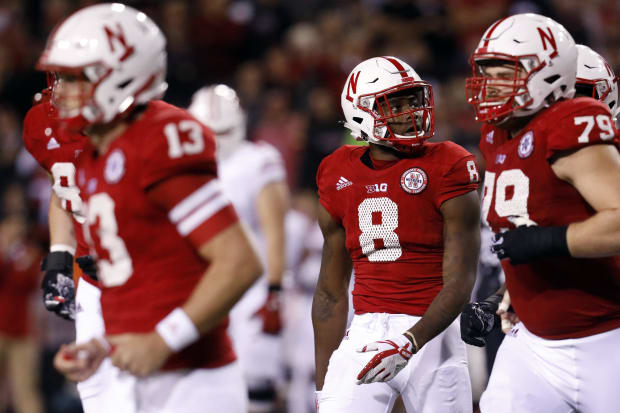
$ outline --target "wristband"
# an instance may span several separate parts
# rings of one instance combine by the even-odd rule
[[[50,252],[67,252],[71,254],[71,255],[75,255],[76,249],[76,248],[69,245],[63,244],[54,244],[50,246]]]
[[[268,287],[268,291],[271,292],[279,292],[283,289],[282,288],[280,284],[270,284]]]
[[[164,341],[173,352],[177,352],[181,350],[199,339],[200,335],[195,325],[186,313],[179,307],[177,307],[169,314],[157,324],[155,329]]]
[[[503,295],[501,294],[493,294],[484,300],[484,302],[487,302],[492,303],[496,305],[499,305],[503,298]]]
[[[418,352],[419,350],[419,348],[416,340],[414,335],[408,330],[403,333],[403,335],[404,335],[411,341],[413,346],[413,350],[412,353],[414,354]]]

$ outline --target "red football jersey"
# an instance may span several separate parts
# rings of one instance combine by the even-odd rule
[[[98,275],[102,288],[101,303],[107,334],[152,332],[157,323],[174,309],[184,304],[206,271],[208,264],[197,252],[195,248],[237,220],[234,210],[219,188],[216,177],[215,144],[212,133],[183,110],[160,101],[150,102],[142,114],[129,126],[125,132],[111,143],[104,154],[99,154],[92,145],[79,156],[77,179],[86,207],[87,220],[84,226],[85,237],[98,261]],[[170,358],[163,369],[196,368],[211,368],[229,363],[236,359],[226,332],[227,318],[195,343]],[[204,178],[203,186],[191,189],[174,205],[166,209],[149,197],[149,191],[169,179],[192,175]]]
[[[565,151],[575,150],[590,145],[606,143],[614,144],[616,134],[607,105],[590,98],[577,98],[556,103],[536,116],[518,135],[511,139],[505,130],[491,125],[483,125],[480,148],[486,160],[486,170],[482,205],[483,217],[495,233],[522,225],[563,226],[590,218],[595,212],[572,185],[556,177],[551,167],[553,157]],[[501,260],[506,275],[506,282],[515,310],[528,329],[539,336],[550,339],[578,338],[620,327],[620,256],[596,259],[550,258],[516,266],[511,265],[508,260]]]
[[[76,169],[75,165],[77,157],[89,143],[85,136],[76,134],[70,135],[61,131],[50,117],[50,101],[45,101],[35,105],[29,110],[24,120],[23,129],[23,138],[26,149],[45,170],[52,175],[54,182],[54,189],[62,200],[62,206],[70,212],[75,211],[78,215],[81,202],[79,191],[76,185]],[[75,257],[88,254],[88,248],[83,237],[80,223],[78,223],[74,213],[74,229],[77,245]],[[74,277],[76,281],[81,276],[92,284],[97,285],[97,283],[81,273],[80,267],[74,264]]]
[[[433,299],[442,288],[443,238],[443,220],[440,208],[444,201],[477,189],[479,177],[474,157],[463,148],[451,142],[426,143],[423,155],[401,159],[384,168],[376,169],[370,167],[369,147],[343,146],[322,161],[317,174],[317,182],[321,204],[346,230],[346,247],[353,262],[355,277],[353,304],[356,313],[378,312],[423,315]]]

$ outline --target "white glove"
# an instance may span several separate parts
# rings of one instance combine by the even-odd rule
[[[377,382],[384,382],[393,379],[407,364],[414,353],[411,341],[405,335],[401,335],[395,338],[378,341],[364,346],[356,351],[362,353],[377,351],[378,352],[366,365],[360,372],[357,377],[357,384],[367,384]]]

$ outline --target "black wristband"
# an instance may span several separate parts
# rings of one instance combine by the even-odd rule
[[[567,239],[567,226],[563,226],[561,227],[550,227],[544,228],[548,231],[541,231],[541,237],[545,236],[542,241],[547,243],[548,247],[547,252],[548,250],[549,255],[556,256],[570,256],[570,252],[568,248]]]
[[[279,292],[283,289],[282,288],[280,284],[271,284],[268,286],[268,290],[271,294],[271,292]]]
[[[503,298],[503,295],[501,294],[493,294],[484,300],[484,302],[487,302],[492,303],[496,305],[499,305]]]
[[[55,251],[49,253],[42,261],[41,269],[44,271],[67,271],[72,270],[73,264],[73,256],[71,253],[64,251]]]

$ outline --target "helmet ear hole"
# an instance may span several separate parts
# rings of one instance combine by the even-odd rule
[[[127,80],[116,85],[118,89],[123,89],[133,81],[134,79],[131,78]]]
[[[556,75],[551,76],[544,79],[544,81],[550,84],[553,84],[560,76],[556,74]],[[565,88],[564,84],[562,87],[564,87]]]
[[[352,120],[359,124],[361,124],[363,122],[363,118],[359,117],[353,117]]]

